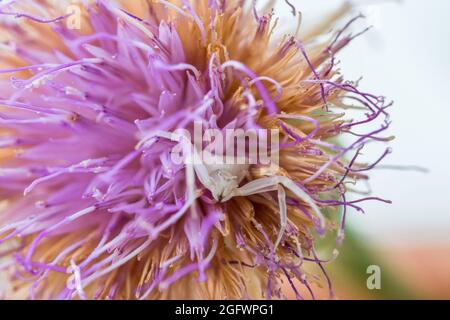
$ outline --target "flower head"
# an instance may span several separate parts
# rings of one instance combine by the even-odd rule
[[[2,266],[13,285],[7,296],[46,299],[79,298],[143,299],[152,298],[283,298],[282,282],[286,282],[299,299],[313,294],[311,284],[328,278],[307,270],[310,263],[324,269],[314,249],[315,238],[331,230],[340,211],[325,209],[342,208],[338,235],[341,240],[347,206],[360,209],[359,202],[376,198],[347,201],[347,183],[367,178],[365,172],[377,164],[389,151],[371,164],[358,163],[357,158],[366,142],[389,140],[379,135],[389,127],[384,98],[358,90],[357,83],[346,81],[335,67],[335,55],[354,38],[344,28],[328,37],[307,36],[300,39],[296,33],[282,37],[275,36],[276,20],[270,8],[257,9],[254,4],[236,0],[100,1],[81,4],[68,14],[65,1],[13,1],[0,5],[2,38],[0,60],[0,193],[1,201],[0,232],[4,256],[9,257]],[[189,161],[173,162],[173,150],[178,145],[188,147],[181,157],[190,157],[205,146],[174,132],[181,130],[194,135],[196,122],[201,124],[200,132],[252,129],[276,130],[278,160],[274,163],[228,164],[221,162],[205,165]],[[352,120],[345,117],[345,110],[364,108],[361,118]],[[335,139],[345,135],[355,137],[349,145],[343,146]],[[368,133],[362,132],[368,122],[382,124]]]

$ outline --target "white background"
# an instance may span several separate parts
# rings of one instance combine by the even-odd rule
[[[390,111],[392,123],[390,133],[397,137],[392,144],[393,152],[383,163],[395,165],[416,165],[428,168],[430,172],[426,174],[408,171],[376,170],[371,173],[371,185],[375,195],[392,200],[392,205],[374,202],[365,204],[366,215],[351,211],[348,222],[369,237],[391,244],[415,245],[433,242],[450,243],[450,142],[450,52],[450,0],[407,0],[403,1],[353,1],[357,6],[357,11],[363,12],[367,17],[365,24],[375,25],[372,30],[356,40],[340,55],[341,67],[347,78],[355,80],[362,76],[361,89],[383,95],[396,102]],[[338,7],[344,2],[337,0],[291,0],[303,14],[303,25],[310,28],[320,17]],[[289,18],[289,8],[280,0],[277,14]],[[379,156],[380,148],[365,154],[372,157]],[[361,23],[355,31],[364,27]]]

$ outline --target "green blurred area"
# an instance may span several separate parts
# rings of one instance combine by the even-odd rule
[[[403,278],[394,271],[386,258],[377,254],[372,246],[372,244],[350,227],[347,226],[345,232],[345,238],[342,245],[338,246],[339,256],[331,264],[324,265],[334,285],[334,290],[338,298],[363,299],[418,299],[422,298],[419,293],[409,287],[405,279]],[[367,268],[372,265],[379,266],[381,271],[381,288],[370,290],[367,286],[367,280],[371,274],[367,272]],[[327,236],[319,241],[317,248],[322,252],[331,252],[336,246],[336,233]]]

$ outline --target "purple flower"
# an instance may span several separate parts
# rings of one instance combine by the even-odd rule
[[[347,207],[360,209],[359,202],[378,198],[347,201],[347,183],[367,178],[365,173],[389,153],[389,149],[370,165],[357,162],[362,147],[369,142],[390,140],[380,136],[389,126],[384,99],[358,90],[357,84],[345,81],[335,68],[335,54],[355,37],[346,33],[347,26],[336,33],[330,42],[301,40],[294,36],[277,39],[271,32],[275,24],[272,10],[264,14],[235,0],[160,1],[100,1],[85,4],[66,13],[66,2],[15,1],[0,5],[1,50],[0,59],[0,232],[4,261],[0,266],[9,277],[8,297],[47,299],[141,299],[194,298],[215,299],[238,298],[284,298],[287,291],[281,287],[285,281],[298,298],[313,297],[312,283],[329,279],[308,271],[307,264],[316,264],[325,272],[323,266],[314,249],[315,238],[333,229],[333,221],[342,209],[338,238],[342,240]],[[279,129],[279,162],[270,165],[256,164],[230,166],[219,163],[214,168],[173,162],[173,151],[182,139],[173,133],[179,130],[194,134],[195,123],[201,123],[203,132],[208,130]],[[342,112],[352,107],[365,108],[361,119],[348,120]],[[348,146],[338,145],[335,139],[345,135],[355,138]],[[360,133],[370,121],[382,124],[369,133]],[[183,146],[192,152],[195,141],[183,141]],[[321,211],[334,207],[326,217]]]

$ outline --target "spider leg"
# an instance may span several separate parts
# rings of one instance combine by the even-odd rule
[[[228,198],[235,196],[245,196],[267,192],[277,190],[278,192],[279,211],[280,217],[280,230],[276,241],[274,245],[274,249],[276,250],[281,241],[286,229],[287,225],[287,219],[286,196],[284,188],[281,184],[280,186],[280,181],[275,177],[267,177],[254,180],[241,187],[236,189]],[[226,201],[229,199],[223,199]]]
[[[280,183],[288,189],[293,193],[294,193],[297,198],[303,201],[308,204],[315,214],[319,221],[320,225],[322,229],[325,227],[325,220],[320,210],[313,199],[302,189],[298,186],[290,179],[286,177],[282,176],[278,176],[276,177],[279,183]]]
[[[163,138],[175,142],[179,143],[183,143],[183,147],[185,152],[189,158],[186,165],[192,165],[198,178],[203,185],[208,189],[212,188],[210,176],[208,170],[201,160],[200,155],[189,139],[182,135],[171,132],[160,130],[158,130],[146,136],[137,144],[136,149],[139,149],[146,146],[150,145],[154,143],[153,138]],[[200,159],[200,161],[197,160]]]
[[[285,191],[283,187],[284,186],[278,185],[278,197],[280,216],[280,230],[276,241],[274,246],[274,250],[276,250],[282,239],[286,229],[287,225],[287,217],[286,196]]]
[[[230,196],[223,200],[224,202],[235,196],[244,196],[278,190],[278,194],[280,211],[280,233],[275,244],[275,248],[279,245],[286,228],[287,224],[286,201],[286,197],[284,189],[280,192],[280,184],[290,191],[299,199],[309,205],[319,220],[321,228],[324,228],[325,220],[320,210],[311,197],[302,189],[298,186],[290,179],[283,176],[274,176],[254,180],[235,190]]]
[[[181,143],[187,158],[185,162],[186,168],[186,181],[189,197],[191,200],[196,198],[195,187],[195,175],[205,187],[211,190],[213,186],[207,169],[203,163],[196,149],[188,138],[182,135],[171,132],[160,130],[153,132],[140,141],[136,147],[138,149],[151,146],[155,142],[152,138],[163,138],[174,142]],[[193,216],[197,216],[197,209],[195,201],[192,207]]]
[[[271,178],[262,178],[251,181],[243,186],[236,189],[230,194],[227,197],[223,198],[221,202],[225,202],[236,196],[247,196],[277,190],[277,186],[278,182],[274,182]]]

